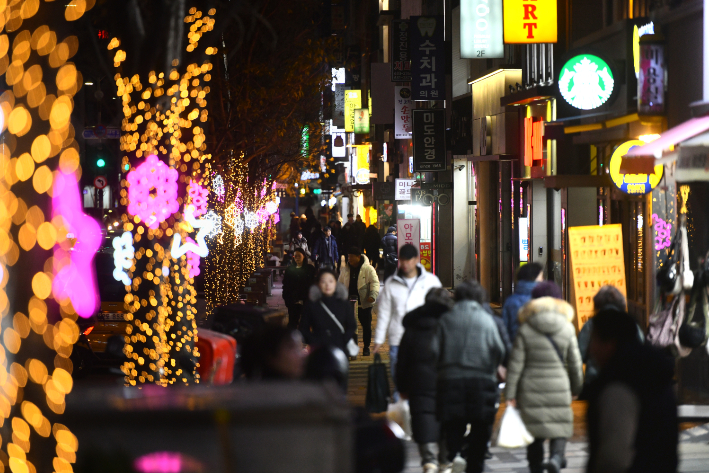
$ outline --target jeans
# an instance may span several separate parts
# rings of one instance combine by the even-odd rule
[[[464,441],[467,448],[465,456],[467,463],[467,473],[482,473],[484,468],[485,456],[487,448],[487,444],[491,436],[492,430],[492,426],[491,422],[481,421],[469,421],[462,419],[453,419],[444,423],[443,429],[447,444],[448,454],[448,461],[452,463],[456,455],[461,453],[464,447]],[[464,437],[469,422],[471,427],[469,435]]]
[[[441,439],[438,443],[438,449],[436,442],[422,444],[418,444],[419,451],[421,458],[421,465],[431,464],[440,465],[448,463],[447,454],[446,443],[444,439]]]
[[[393,399],[396,403],[399,399],[399,394],[397,386],[396,377],[396,367],[397,363],[398,353],[399,346],[390,346],[389,350],[390,362],[390,371],[395,388],[395,392],[393,394]]]
[[[527,456],[530,470],[532,473],[543,472],[542,464],[544,459],[544,443],[545,439],[536,438],[533,443],[527,447]],[[560,462],[564,459],[566,440],[565,438],[555,438],[550,440],[550,458],[557,456]]]
[[[358,319],[362,327],[362,333],[363,347],[368,349],[371,343],[372,335],[372,307],[366,309],[359,306],[358,311]]]

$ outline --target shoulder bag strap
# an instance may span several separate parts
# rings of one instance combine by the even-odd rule
[[[338,321],[336,317],[322,301],[320,301],[320,303],[323,308],[337,325],[343,334],[345,334],[345,332],[344,328],[340,322]]]
[[[559,347],[552,337],[548,334],[545,334],[545,336],[550,342],[554,348],[559,358],[563,365],[565,364],[563,356],[561,351]]]

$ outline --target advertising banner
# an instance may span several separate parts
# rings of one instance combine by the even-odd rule
[[[392,53],[391,64],[391,82],[411,82],[411,64],[409,46],[409,20],[393,20],[391,30],[391,49]]]
[[[395,179],[395,200],[399,201],[402,200],[411,200],[411,189],[412,185],[416,182],[414,179]]]
[[[420,172],[441,171],[446,169],[446,118],[444,109],[418,109],[413,111],[413,146],[414,172]]]
[[[420,246],[420,219],[398,219],[397,224],[398,253],[403,245],[408,243],[413,245],[418,249]]]
[[[614,225],[569,227],[569,253],[571,266],[572,294],[574,298],[576,309],[576,326],[579,331],[586,321],[593,316],[594,312],[593,298],[602,286],[609,285],[616,287],[626,298],[626,288],[622,228],[621,224]]]
[[[408,87],[403,87],[397,86],[395,89],[395,139],[410,139],[412,135],[412,115],[411,115],[413,106],[411,98],[411,89]]]
[[[354,113],[354,132],[357,134],[368,134],[370,131],[370,115],[368,109],[356,109]]]
[[[361,107],[361,90],[345,90],[344,105],[344,127],[346,132],[354,132],[355,110]]]
[[[356,158],[353,173],[354,178],[357,184],[366,184],[370,182],[369,157],[369,145],[356,145]]]
[[[432,272],[432,255],[431,242],[420,242],[420,262],[428,272]]]
[[[410,48],[412,63],[412,91],[414,100],[446,100],[445,86],[446,53],[444,45],[444,16],[435,16],[427,17],[421,16],[419,17],[410,17]]]
[[[664,49],[663,44],[659,43],[640,42],[639,47],[639,72],[637,84],[638,110],[638,114],[657,115],[661,115],[665,113],[664,89],[665,89],[665,72]]]
[[[461,0],[460,30],[461,34],[460,47],[460,58],[476,58],[483,59],[504,57],[503,30],[503,0]]]
[[[537,0],[533,2],[526,0],[505,0],[503,5],[504,37],[504,43],[511,44],[557,43],[557,0]]]
[[[529,230],[528,218],[519,218],[518,232],[519,238],[519,258],[520,262],[527,262],[529,259],[529,242],[528,238]]]

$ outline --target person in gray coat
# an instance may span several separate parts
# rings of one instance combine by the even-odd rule
[[[552,473],[556,473],[567,465],[564,456],[566,441],[573,433],[573,413],[571,405],[574,396],[578,395],[582,387],[582,365],[575,330],[571,322],[574,315],[574,309],[562,299],[559,287],[552,282],[546,281],[538,284],[533,290],[531,301],[521,308],[519,315],[520,328],[509,360],[505,392],[509,405],[520,409],[521,416],[528,430],[535,440],[527,449],[527,457],[531,473],[541,473],[545,468]],[[544,463],[544,439],[550,439],[550,457],[548,463]]]
[[[448,451],[448,461],[453,462],[457,454],[461,454],[465,441],[467,444],[467,473],[479,473],[483,472],[486,450],[496,412],[496,403],[499,398],[497,388],[497,369],[504,357],[505,349],[494,320],[480,304],[474,300],[480,286],[477,282],[466,282],[459,283],[455,290],[455,305],[451,310],[440,317],[433,345],[433,351],[437,360],[437,417],[442,424]],[[469,423],[471,432],[465,436]]]

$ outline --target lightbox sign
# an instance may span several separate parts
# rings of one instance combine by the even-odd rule
[[[444,109],[419,109],[413,111],[413,146],[414,172],[444,171],[446,167],[446,118]]]
[[[367,184],[370,182],[369,157],[369,145],[356,145],[356,150],[357,152],[353,173],[355,181],[359,184]]]
[[[356,109],[354,112],[354,132],[357,134],[368,134],[370,131],[370,115],[368,109]]]
[[[395,139],[407,139],[411,138],[412,126],[412,110],[411,89],[408,87],[395,86]]]
[[[536,121],[531,117],[526,117],[524,120],[524,166],[533,166],[534,161],[539,161],[543,159],[543,148],[544,126],[544,121],[541,119]]]
[[[444,38],[444,16],[421,17],[411,16],[410,21],[410,46],[411,56],[412,94],[414,100],[446,100],[446,79],[445,75],[446,63],[446,54]]]
[[[460,30],[461,34],[460,43],[460,58],[504,58],[503,31],[503,5],[502,0],[461,0],[461,7]]]
[[[598,57],[590,54],[576,55],[566,62],[561,70],[558,82],[561,95],[569,104],[578,109],[585,110],[591,110],[599,107],[608,101],[614,89],[614,78],[611,68],[605,61]]]
[[[664,98],[666,67],[664,56],[664,44],[656,42],[642,42],[639,47],[639,52],[640,56],[639,65],[637,87],[637,94],[638,110],[639,114],[644,114],[661,115],[665,113],[665,102]]]
[[[504,43],[511,44],[557,43],[557,0],[505,0],[503,4],[504,36]]]
[[[643,146],[646,142],[639,140],[630,140],[618,146],[612,155],[609,166],[609,174],[616,187],[628,194],[634,194],[638,195],[650,193],[659,183],[663,175],[663,165],[661,164],[654,166],[654,174],[622,174],[619,172],[622,158],[625,155],[633,148],[637,146]]]
[[[392,54],[391,67],[391,82],[411,82],[411,64],[409,46],[409,20],[393,20],[391,38],[392,42],[391,47]]]
[[[361,90],[346,90],[344,100],[344,110],[345,132],[354,132],[355,110],[361,107]]]

